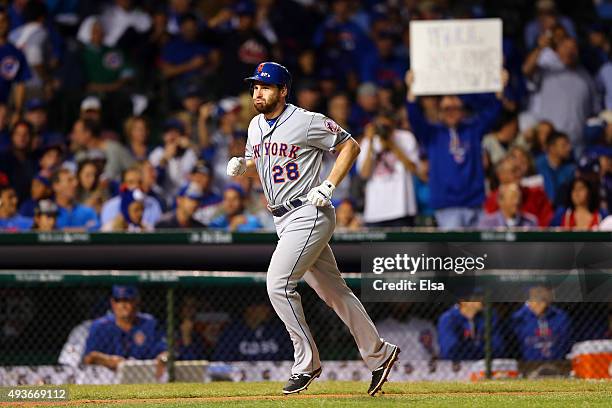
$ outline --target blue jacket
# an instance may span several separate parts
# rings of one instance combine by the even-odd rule
[[[455,361],[466,360],[476,360],[484,358],[484,334],[485,324],[484,313],[477,314],[471,322],[459,312],[458,305],[455,305],[440,316],[438,323],[438,339],[441,359],[446,359]],[[492,314],[492,349],[494,358],[502,356],[503,350],[503,340],[498,325],[497,317],[495,313]]]
[[[164,338],[155,318],[148,314],[138,312],[135,324],[129,332],[125,332],[116,325],[114,315],[110,313],[93,321],[89,332],[83,356],[87,355],[93,351],[98,351],[110,355],[117,355],[125,358],[144,359],[153,359],[162,352],[166,350],[166,344]]]
[[[431,206],[435,209],[454,207],[480,207],[485,199],[484,176],[481,142],[483,136],[491,130],[501,110],[501,103],[494,95],[488,94],[470,97],[471,105],[475,108],[481,107],[480,113],[470,120],[462,122],[456,130],[459,139],[452,143],[451,133],[449,128],[441,124],[434,124],[427,121],[418,103],[408,103],[407,106],[410,123],[413,131],[420,144],[425,147],[430,164],[429,177],[429,182],[431,193]]]
[[[571,324],[570,319],[566,313],[560,309],[550,305],[546,310],[542,318],[538,318],[525,304],[521,308],[512,315],[512,327],[515,335],[520,345],[521,356],[523,360],[531,361],[546,360],[563,360],[568,352],[572,343]]]

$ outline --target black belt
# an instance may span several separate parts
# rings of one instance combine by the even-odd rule
[[[288,202],[288,204],[292,206],[292,207],[293,208],[289,209],[284,204],[275,209],[271,210],[271,213],[276,217],[280,217],[291,211],[289,210],[297,208],[303,205],[305,203],[300,199],[296,199]]]

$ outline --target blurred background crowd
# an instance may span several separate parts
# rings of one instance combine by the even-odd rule
[[[231,156],[243,156],[248,122],[255,115],[247,86],[242,81],[261,61],[274,60],[286,65],[293,74],[290,101],[306,109],[325,113],[361,142],[361,154],[349,176],[334,192],[339,230],[348,231],[371,227],[516,228],[612,229],[612,218],[605,218],[612,203],[612,63],[610,58],[612,3],[606,0],[580,2],[545,0],[462,1],[434,0],[190,0],[123,0],[86,2],[74,0],[6,0],[0,11],[0,231],[150,231],[165,228],[215,228],[230,231],[270,230],[274,228],[258,180],[226,177],[225,166]],[[496,16],[503,19],[504,90],[498,95],[431,96],[416,98],[411,92],[409,21],[420,19],[470,19]],[[330,171],[334,155],[325,156],[323,178]]]

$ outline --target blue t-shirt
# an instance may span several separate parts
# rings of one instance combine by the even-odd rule
[[[521,359],[529,361],[552,360],[564,360],[572,343],[571,322],[567,314],[563,311],[553,306],[549,306],[542,317],[537,316],[524,304],[519,310],[512,315],[512,327],[515,335],[520,345]]]
[[[270,119],[265,119],[269,126],[272,128],[278,119],[287,108],[288,106],[289,105],[285,104],[283,110],[279,115],[274,118]],[[246,134],[243,135],[246,137]]]
[[[58,214],[56,224],[56,229],[62,229],[66,227],[83,227],[91,231],[99,230],[100,224],[97,214],[94,209],[76,203],[72,209],[65,208],[58,205]]]
[[[558,196],[562,185],[569,184],[574,177],[575,169],[575,164],[563,164],[556,168],[552,168],[549,163],[547,156],[543,154],[536,159],[536,171],[543,176],[544,182],[544,187],[546,194],[551,202],[556,206],[558,206],[563,198]]]
[[[0,230],[9,231],[26,231],[31,230],[33,223],[32,218],[23,216],[20,213],[10,218],[4,219],[0,219]]]
[[[363,62],[363,66],[360,74],[362,82],[374,82],[381,86],[392,85],[402,83],[405,73],[408,68],[408,61],[398,57],[392,56],[384,58],[376,54],[370,56],[367,60]]]
[[[103,317],[97,319],[92,323],[86,343],[83,357],[93,351],[97,351],[110,355],[117,355],[125,358],[144,359],[154,359],[167,348],[163,335],[163,331],[159,329],[156,319],[149,314],[141,313],[137,314],[135,323],[130,331],[126,332],[121,329],[116,325],[114,315],[109,313]]]
[[[417,176],[413,174],[413,182],[419,215],[432,216],[434,212],[430,205],[430,190],[429,183],[424,182]]]
[[[340,22],[333,16],[330,17],[316,29],[312,43],[315,47],[319,47],[325,44],[325,38],[327,34],[331,32],[335,34],[337,38],[339,48],[346,51],[350,52],[354,57],[355,62],[359,64],[363,62],[359,57],[361,55],[370,54],[375,52],[374,44],[365,31],[358,25],[352,21]]]
[[[38,201],[30,198],[22,203],[19,208],[19,212],[22,216],[27,217],[33,218],[34,216],[36,206]]]
[[[0,153],[4,152],[10,149],[11,147],[11,142],[10,135],[7,129],[3,129],[5,130],[0,130]]]
[[[236,230],[238,232],[250,232],[255,231],[262,228],[262,225],[256,216],[244,214],[246,221],[245,223],[238,226]],[[221,215],[210,222],[209,227],[211,228],[226,229],[230,226],[230,222],[229,218],[225,215]]]
[[[242,321],[238,321],[225,329],[218,342],[213,356],[213,360],[220,361],[280,361],[293,359],[293,352],[291,343],[288,335],[285,329],[282,325],[272,321],[262,324],[254,330],[253,330]]]
[[[31,73],[24,54],[12,44],[8,43],[0,46],[0,103],[7,103],[11,92],[11,87],[13,83],[25,82],[31,78]]]
[[[195,57],[198,56],[206,57],[209,53],[209,48],[198,42],[189,42],[179,37],[177,37],[169,42],[162,50],[161,57],[164,62],[175,65],[183,64],[188,62]],[[186,72],[178,77],[188,77],[194,74],[194,72]]]

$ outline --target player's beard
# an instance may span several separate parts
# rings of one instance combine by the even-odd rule
[[[253,101],[254,108],[260,113],[266,114],[274,112],[278,105],[280,100],[280,92],[272,96],[268,102],[262,97],[263,103],[257,104],[256,100]]]

